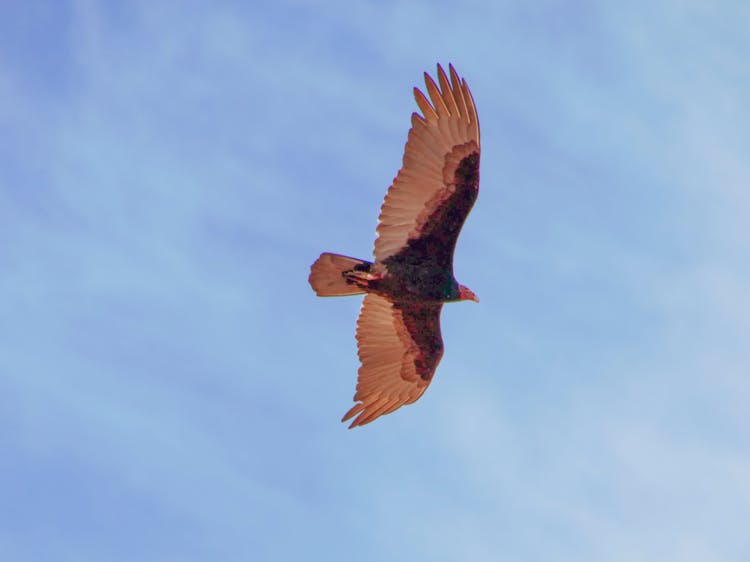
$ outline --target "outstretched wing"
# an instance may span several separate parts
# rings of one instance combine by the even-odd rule
[[[344,415],[342,422],[356,416],[349,428],[368,423],[405,405],[415,401],[424,393],[444,352],[439,323],[442,304],[395,304],[384,298],[374,294],[366,294],[357,323],[358,354],[361,362],[356,393],[353,399],[358,403]]]
[[[452,65],[449,66],[450,81],[439,64],[437,70],[439,86],[425,73],[426,89],[433,103],[418,89],[414,88],[414,95],[423,115],[412,113],[412,127],[408,135],[402,166],[387,193],[380,213],[374,252],[376,261],[383,261],[392,256],[409,252],[419,253],[430,257],[438,265],[452,271],[452,258],[457,238],[467,216],[477,197],[479,180],[480,133],[475,104],[465,80],[460,79]]]

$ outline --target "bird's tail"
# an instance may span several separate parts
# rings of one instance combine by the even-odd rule
[[[351,282],[344,274],[353,270],[368,271],[371,263],[366,261],[331,253],[323,253],[311,267],[311,272],[308,280],[311,286],[318,296],[341,296],[361,294],[366,291]]]

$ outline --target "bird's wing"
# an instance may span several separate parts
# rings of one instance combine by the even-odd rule
[[[344,415],[342,422],[356,416],[349,428],[368,423],[379,417],[417,400],[424,393],[444,352],[439,323],[441,304],[395,304],[384,298],[374,294],[366,294],[357,323],[358,354],[361,362],[356,393],[353,399],[358,403]]]
[[[441,265],[452,270],[452,256],[458,234],[477,196],[479,179],[480,132],[475,104],[465,80],[459,78],[453,66],[449,65],[450,81],[439,64],[437,70],[439,85],[425,72],[426,89],[433,103],[416,87],[413,93],[423,114],[412,113],[412,125],[405,148],[402,166],[387,193],[380,213],[374,252],[376,261],[383,261],[392,256],[410,251],[427,253]]]

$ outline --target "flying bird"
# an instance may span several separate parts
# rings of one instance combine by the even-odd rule
[[[455,280],[453,273],[453,255],[458,235],[478,195],[480,152],[480,132],[475,104],[466,82],[449,64],[449,77],[438,64],[436,82],[425,72],[424,77],[429,99],[416,87],[413,93],[421,113],[412,113],[402,166],[387,192],[380,212],[373,262],[324,252],[311,267],[309,283],[319,297],[365,294],[357,323],[356,336],[360,363],[354,406],[344,415],[342,422],[355,417],[349,427],[361,426],[416,400],[422,395],[431,381],[444,350],[440,327],[442,303],[478,299],[472,291]]]

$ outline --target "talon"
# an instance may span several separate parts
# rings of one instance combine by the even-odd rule
[[[350,270],[343,273],[343,275],[349,279],[356,279],[368,281],[379,279],[383,276],[380,274],[364,271],[354,270]]]
[[[382,278],[382,274],[378,273],[373,273],[368,271],[354,270],[349,270],[342,273],[348,283],[353,284],[363,289],[368,289],[374,281],[376,281]]]

